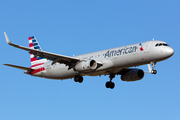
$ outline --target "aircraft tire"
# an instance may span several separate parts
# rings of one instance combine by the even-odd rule
[[[81,76],[79,76],[79,81],[77,82],[82,83],[83,81],[83,77]]]
[[[110,82],[110,89],[113,89],[115,86],[114,82]]]
[[[77,76],[75,76],[74,79],[75,82],[78,82],[79,81],[79,77]]]
[[[112,82],[108,81],[108,83],[107,81],[105,85],[106,87],[107,88],[113,89],[115,86],[114,82]]]
[[[110,88],[110,82],[108,82],[110,81],[106,82],[105,86],[107,87],[105,88]]]
[[[77,82],[82,83],[83,81],[83,77],[79,75],[77,75],[74,77],[74,81]]]
[[[152,70],[152,74],[157,74],[157,70]]]

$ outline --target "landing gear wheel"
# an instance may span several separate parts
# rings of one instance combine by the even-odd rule
[[[108,82],[110,81],[106,82],[105,86],[107,87],[105,88],[110,88],[110,82]]]
[[[83,77],[81,75],[80,78],[79,83],[82,83],[83,81]]]
[[[157,74],[157,70],[154,70],[156,64],[157,63],[153,61],[150,63],[152,66],[151,74],[152,73],[153,74]]]
[[[157,74],[157,70],[152,70],[151,73],[153,74]]]
[[[77,76],[75,76],[74,79],[75,82],[78,82],[79,81],[79,77]]]
[[[110,82],[111,84],[110,85],[110,89],[113,89],[115,86],[114,82]]]
[[[79,75],[77,75],[74,77],[74,81],[77,82],[82,83],[83,81],[83,77]]]
[[[113,89],[115,86],[114,82],[112,82],[108,81],[108,83],[107,81],[105,85],[106,87],[107,88]]]

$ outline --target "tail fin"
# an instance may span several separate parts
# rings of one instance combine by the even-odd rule
[[[35,57],[34,55],[30,53],[31,63],[31,68],[34,69],[41,68],[44,64],[44,63],[48,61],[47,59],[39,57]],[[38,43],[38,42],[34,36],[30,37],[29,38],[29,47],[32,49],[34,49],[42,51],[42,50],[39,44]]]

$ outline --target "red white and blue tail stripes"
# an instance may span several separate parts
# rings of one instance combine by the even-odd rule
[[[34,55],[30,53],[31,63],[31,68],[35,69],[42,68],[45,62],[49,61],[48,60],[44,58],[38,57],[34,57]],[[41,52],[41,48],[39,44],[38,43],[38,42],[34,36],[30,37],[29,38],[29,46],[31,49],[40,50]]]

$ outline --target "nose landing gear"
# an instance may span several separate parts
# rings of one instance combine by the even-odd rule
[[[154,70],[156,63],[157,62],[152,61],[154,62],[149,63],[153,66],[152,67],[151,73],[153,74],[157,74],[157,70]]]
[[[153,74],[157,74],[157,70],[152,70],[151,73]]]

